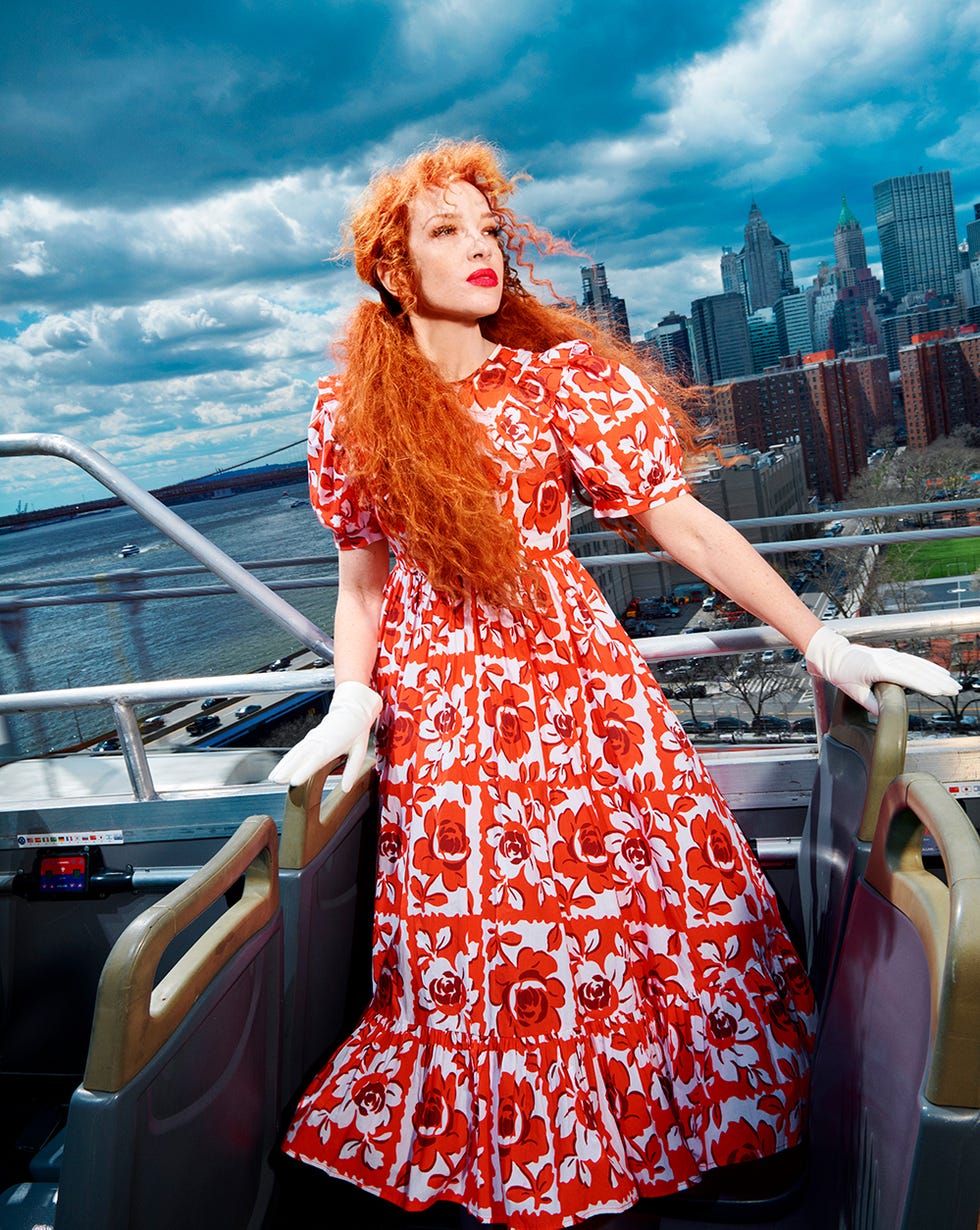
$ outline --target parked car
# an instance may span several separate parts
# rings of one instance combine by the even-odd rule
[[[816,734],[816,725],[815,718],[811,717],[803,717],[792,722],[792,730],[797,733],[812,734]]]
[[[90,754],[95,754],[107,752],[114,752],[120,750],[120,742],[118,738],[114,736],[100,742],[90,749]]]
[[[630,637],[640,637],[655,636],[657,632],[656,624],[646,619],[632,618],[623,620],[623,626],[625,630]]]
[[[731,716],[721,716],[714,721],[714,729],[720,733],[731,733],[748,730],[749,726],[747,722],[742,719]]]
[[[193,736],[200,736],[220,726],[221,722],[220,718],[216,715],[211,714],[209,715],[203,715],[193,719],[187,724],[186,729],[187,733]]]
[[[684,719],[681,724],[685,732],[690,735],[707,734],[713,730],[711,723],[695,719]]]
[[[701,610],[708,612],[714,611],[716,604],[716,599],[714,595],[711,595],[704,599],[701,605]]]

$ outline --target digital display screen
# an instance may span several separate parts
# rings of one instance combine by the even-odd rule
[[[65,855],[45,855],[40,858],[38,870],[39,878],[39,886],[41,893],[83,893],[87,887],[88,856],[84,854],[67,854]]]

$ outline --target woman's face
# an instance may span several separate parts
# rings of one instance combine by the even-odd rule
[[[504,263],[503,252],[497,239],[498,221],[481,191],[466,181],[457,181],[446,188],[432,187],[421,192],[409,205],[408,253],[416,276],[417,298],[414,316],[473,323],[497,311],[502,296]]]

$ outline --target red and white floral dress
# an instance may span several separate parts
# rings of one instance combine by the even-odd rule
[[[614,517],[654,507],[685,492],[680,450],[660,399],[633,372],[597,358],[585,344],[573,341],[541,354],[499,348],[463,390],[493,444],[502,506],[514,520],[546,594],[531,612],[445,601],[393,541],[395,562],[387,582],[375,683],[385,702],[378,733],[382,797],[371,1005],[301,1100],[284,1146],[288,1153],[412,1210],[441,1199],[460,1202],[482,1221],[549,1230],[688,1186],[709,1168],[770,1153],[800,1140],[812,1028],[812,995],[767,885],[734,821],[635,647],[568,546],[570,501],[563,467],[566,455],[593,495],[598,516]],[[322,384],[309,435],[313,507],[344,550],[384,537],[372,510],[361,508],[345,479],[342,450],[330,438],[337,396],[330,380]]]

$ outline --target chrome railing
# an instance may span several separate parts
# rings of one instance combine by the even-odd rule
[[[331,660],[333,656],[333,641],[318,627],[158,500],[133,482],[121,471],[99,453],[66,436],[46,433],[0,435],[0,456],[44,455],[62,457],[83,469],[131,507],[146,520],[201,563],[209,571],[313,651]]]

